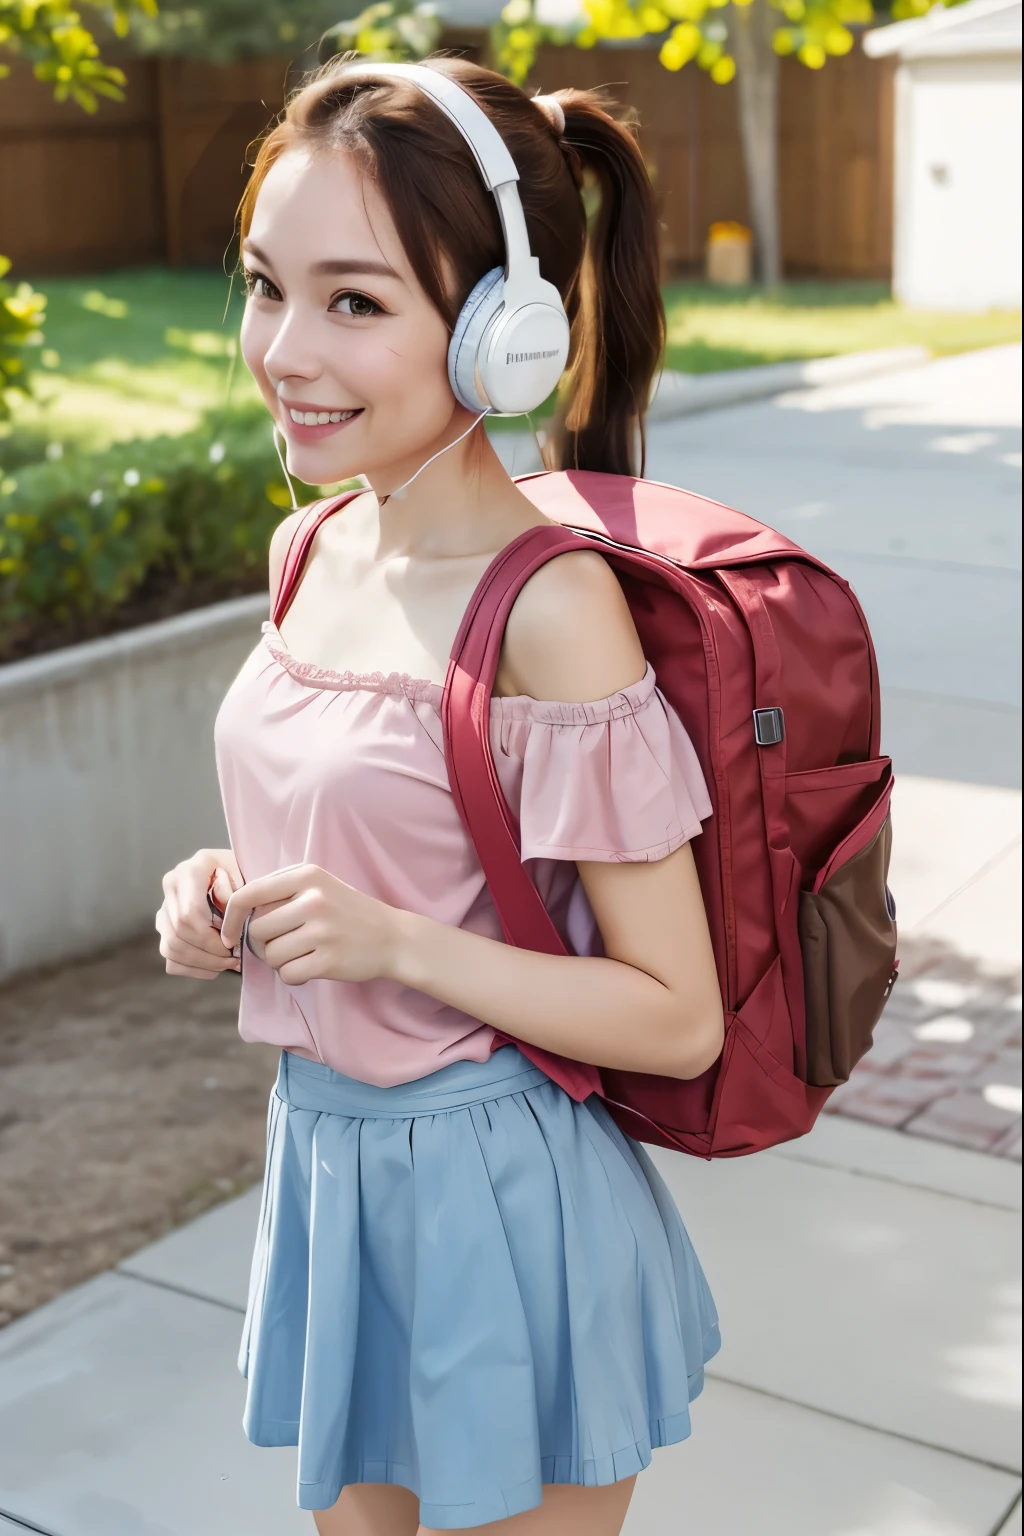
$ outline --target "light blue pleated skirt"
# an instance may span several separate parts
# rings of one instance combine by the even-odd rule
[[[350,1482],[398,1483],[418,1496],[423,1525],[453,1531],[499,1520],[539,1505],[544,1483],[603,1485],[628,1477],[650,1464],[652,1448],[680,1441],[690,1433],[689,1404],[702,1388],[704,1364],[720,1346],[715,1306],[675,1205],[645,1151],[618,1129],[597,1097],[577,1104],[511,1045],[481,1063],[460,1061],[409,1084],[379,1089],[284,1052],[269,1112],[267,1171],[239,1366],[249,1381],[244,1430],[256,1445],[299,1447],[298,1502],[303,1509],[328,1509]]]

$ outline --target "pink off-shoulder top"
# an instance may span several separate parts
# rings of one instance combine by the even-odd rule
[[[316,863],[348,884],[388,903],[501,941],[501,929],[476,855],[456,810],[445,771],[438,685],[399,675],[350,675],[323,670],[291,658],[273,624],[266,624],[262,640],[244,664],[218,712],[215,735],[218,769],[232,849],[246,881],[303,861]],[[650,665],[640,682],[598,702],[541,702],[528,697],[495,698],[491,706],[491,740],[501,786],[522,827],[522,855],[563,938],[576,954],[600,953],[600,938],[574,862],[659,860],[699,832],[712,807],[687,730],[659,692]],[[245,953],[239,1030],[245,1040],[271,1042],[367,1083],[389,1086],[417,1079],[459,1059],[486,1060],[495,1036],[491,1027],[423,993],[382,978],[356,984],[323,979],[288,987],[268,965]]]

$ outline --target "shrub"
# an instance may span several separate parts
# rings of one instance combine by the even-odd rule
[[[41,328],[47,299],[24,281],[14,285],[4,280],[11,265],[9,258],[0,254],[0,420],[9,415],[11,397],[16,394],[27,395],[31,392],[29,359],[27,349],[41,346],[43,339]],[[47,361],[52,361],[54,354],[47,353]]]
[[[238,592],[257,589],[264,581],[270,536],[290,502],[270,438],[266,415],[243,412],[180,437],[117,444],[100,453],[70,452],[34,464],[0,470],[0,659],[46,648],[124,625],[126,604],[132,607],[131,623]],[[135,613],[149,593],[155,613]]]

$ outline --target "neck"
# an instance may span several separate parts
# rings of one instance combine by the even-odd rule
[[[396,495],[391,488],[410,478],[437,448],[425,451],[418,462],[402,462],[365,476],[378,499],[378,555],[457,557],[489,552],[508,540],[510,522],[529,526],[523,511],[532,509],[515,487],[486,436],[483,422],[461,442],[454,441],[472,419],[466,412],[463,420],[453,420],[446,438],[452,446],[419,474],[413,483]]]

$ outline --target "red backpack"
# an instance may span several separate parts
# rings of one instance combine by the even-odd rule
[[[442,707],[448,773],[455,801],[475,846],[508,943],[550,953],[567,953],[520,857],[519,826],[499,787],[488,737],[489,702],[508,614],[522,585],[545,561],[575,548],[598,549],[617,572],[660,690],[679,714],[693,740],[715,812],[693,844],[725,1007],[726,1039],[719,1061],[699,1078],[689,1081],[574,1063],[517,1039],[521,1051],[578,1100],[597,1090],[622,1129],[639,1140],[707,1157],[749,1153],[807,1133],[830,1093],[863,1055],[895,978],[896,918],[886,883],[890,844],[891,761],[879,755],[880,712],[877,667],[864,615],[847,583],[779,533],[717,503],[659,483],[586,471],[521,477],[519,487],[556,526],[530,528],[493,560],[472,598],[453,647]],[[318,525],[340,505],[332,500],[302,527],[289,553],[274,616],[282,617]]]

